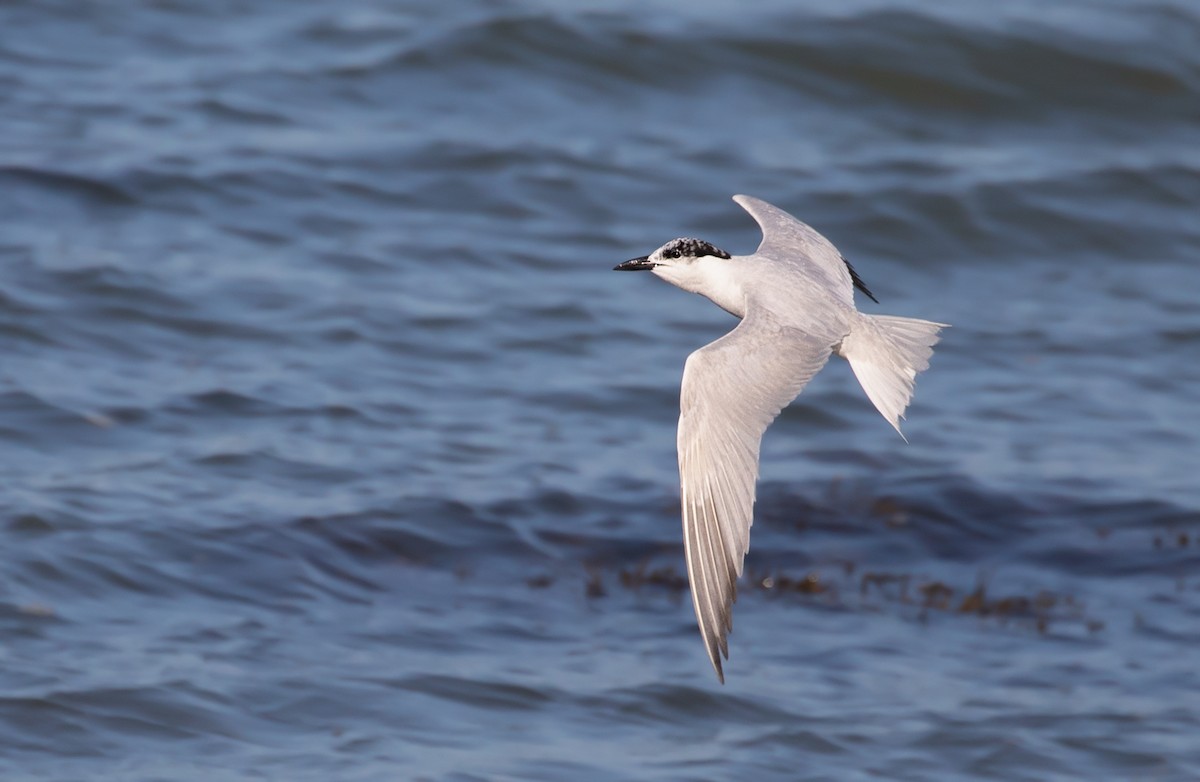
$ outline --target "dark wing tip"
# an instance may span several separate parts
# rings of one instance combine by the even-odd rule
[[[724,685],[725,681],[723,670],[722,658],[729,660],[728,636],[732,631],[732,603],[736,601],[736,576],[731,576],[732,600],[724,606],[719,617],[719,623],[714,637],[710,642],[710,655],[720,683]]]
[[[873,301],[878,303],[878,300],[867,287],[863,281],[850,263],[842,255],[842,259],[848,270],[852,280],[854,287],[863,293]]]

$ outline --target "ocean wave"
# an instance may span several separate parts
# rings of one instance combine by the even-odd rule
[[[7,190],[28,188],[51,194],[67,197],[92,206],[127,207],[140,203],[135,194],[109,181],[75,172],[71,172],[43,167],[10,164],[0,166],[0,184]]]
[[[1193,63],[1160,57],[1142,46],[1150,31],[1164,24],[1200,25],[1192,16],[1166,22],[1163,10],[1148,8],[1095,30],[1082,31],[1047,20],[973,25],[914,10],[871,10],[833,17],[814,13],[750,14],[739,24],[710,25],[692,20],[638,27],[638,17],[561,14],[498,14],[405,43],[401,50],[338,72],[355,78],[379,72],[444,69],[461,72],[484,68],[537,71],[562,83],[607,93],[635,84],[640,89],[702,89],[716,79],[740,75],[762,88],[774,86],[817,95],[833,101],[859,104],[864,93],[876,100],[927,111],[944,111],[1007,121],[1019,116],[1047,115],[1073,107],[1116,113],[1135,106],[1145,110],[1147,96],[1155,97],[1154,112],[1170,107],[1185,114],[1198,95]]]

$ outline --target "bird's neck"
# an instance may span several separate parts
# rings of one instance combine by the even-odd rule
[[[745,316],[745,307],[746,295],[737,259],[724,259],[706,256],[695,261],[683,270],[663,269],[668,273],[658,274],[664,279],[682,289],[704,296],[723,309],[740,318]]]

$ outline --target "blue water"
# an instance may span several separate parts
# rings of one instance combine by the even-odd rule
[[[722,3],[83,3],[25,0],[0,5],[0,775],[6,780],[1081,780],[1200,780],[1200,263],[1200,10],[1185,2],[955,3],[942,8],[916,2]],[[650,278],[609,271],[675,236],[696,235],[738,254],[756,247],[758,228],[728,197],[743,191],[783,206],[831,238],[882,301],[863,310],[951,322],[908,413],[906,445],[872,409],[844,362],[832,362],[766,434],[756,521],[722,688],[706,660],[685,587],[674,449],[679,379],[685,357],[735,324],[712,304]]]

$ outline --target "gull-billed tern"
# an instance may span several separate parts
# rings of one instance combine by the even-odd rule
[[[848,360],[866,395],[895,430],[911,398],[916,375],[927,368],[942,324],[909,318],[859,313],[853,299],[854,288],[875,299],[840,252],[814,229],[771,204],[744,194],[733,197],[758,223],[764,236],[754,255],[734,256],[694,237],[674,239],[650,254],[615,266],[620,271],[647,270],[679,288],[702,295],[742,320],[731,332],[689,355],[683,372],[677,442],[686,561],[695,612],[704,644],[720,681],[724,682],[721,657],[728,659],[727,635],[732,629],[732,605],[749,543],[761,438],[766,428],[835,353]]]

